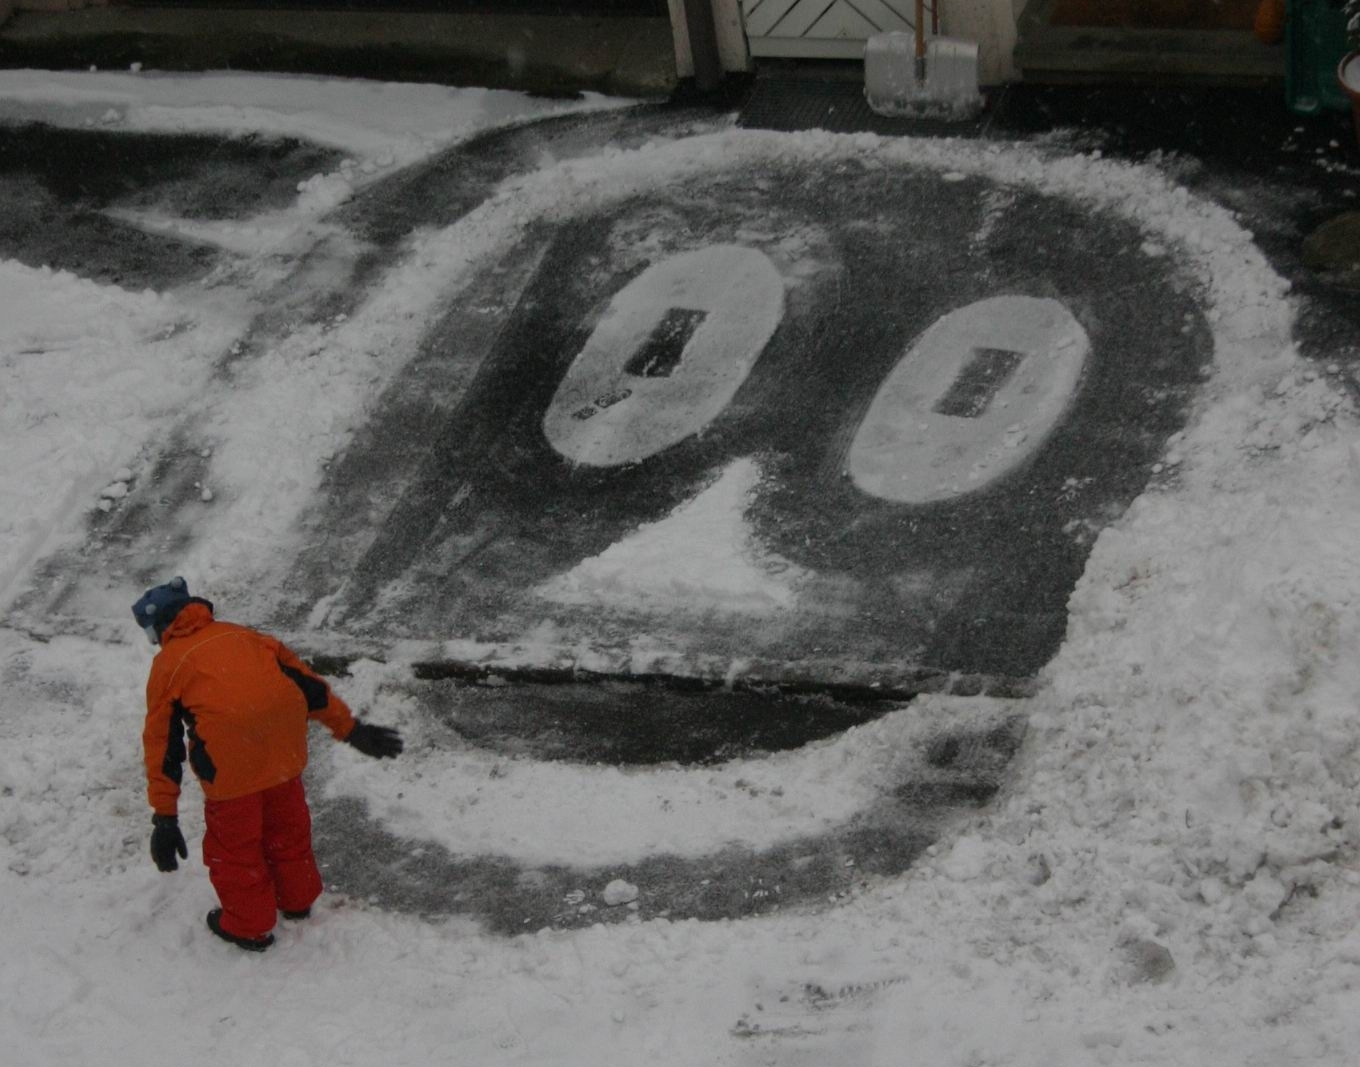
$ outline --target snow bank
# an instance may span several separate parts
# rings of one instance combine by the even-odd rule
[[[296,138],[341,149],[358,157],[355,164],[366,174],[398,164],[407,164],[481,130],[569,111],[627,106],[629,101],[587,93],[581,100],[538,100],[513,91],[458,88],[430,84],[345,80],[299,75],[234,74],[186,75],[155,73],[25,71],[0,71],[0,120],[34,120],[75,127],[102,127],[160,133],[202,132]]]
[[[199,306],[148,291],[139,294],[83,280],[70,274],[0,261],[0,435],[6,456],[0,477],[0,606],[7,606],[21,584],[27,567],[80,529],[80,524],[93,508],[109,508],[139,478],[163,441],[156,438],[155,427],[166,425],[210,376],[212,356],[224,346],[234,327],[231,316],[200,302]]]

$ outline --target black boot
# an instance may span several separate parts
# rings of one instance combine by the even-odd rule
[[[220,924],[222,908],[215,908],[208,913],[206,917],[207,926],[218,937],[244,950],[256,952],[263,952],[273,944],[275,939],[271,933],[259,938],[250,938],[234,935],[224,930]]]
[[[311,911],[311,907],[297,910],[282,910],[283,919],[295,921],[304,920],[310,917]]]

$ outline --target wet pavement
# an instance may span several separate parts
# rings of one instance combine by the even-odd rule
[[[197,220],[243,219],[293,202],[299,181],[321,170],[332,169],[339,161],[339,153],[298,142],[250,138],[226,140],[215,136],[176,136],[57,128],[35,124],[0,127],[0,256],[34,266],[46,266],[128,289],[163,289],[203,277],[219,259],[218,249],[155,236],[117,214],[154,208],[175,217]]]
[[[419,703],[469,747],[532,759],[630,766],[676,765],[703,766],[762,753],[785,751],[837,735],[844,730],[871,721],[899,705],[886,695],[848,700],[844,695],[819,692],[798,694],[761,689],[677,683],[675,679],[608,678],[593,682],[579,679],[546,682],[496,680],[459,681],[418,669]]]
[[[457,298],[432,302],[419,348],[385,389],[304,516],[305,537],[268,623],[344,670],[345,648],[470,641],[485,649],[516,647],[546,624],[606,665],[587,685],[572,661],[496,673],[437,653],[415,667],[407,692],[453,744],[521,760],[646,768],[760,760],[870,722],[918,692],[1020,694],[1063,639],[1066,603],[1094,538],[1157,478],[1157,459],[1185,419],[1213,350],[1202,294],[1181,263],[1152,249],[1128,219],[1013,184],[866,159],[811,166],[797,154],[722,167],[682,183],[658,173],[625,197],[528,219]],[[1011,87],[976,122],[947,129],[872,116],[853,81],[760,78],[739,101],[738,123],[749,129],[944,134],[1155,162],[1192,190],[1234,210],[1298,298],[1297,344],[1354,390],[1360,303],[1342,280],[1305,264],[1305,238],[1354,204],[1360,158],[1344,115],[1295,119],[1273,94],[1248,91]],[[601,920],[578,891],[620,876],[644,887],[642,915],[714,918],[824,900],[905,868],[957,813],[977,807],[1002,786],[1025,721],[1007,702],[985,728],[924,737],[916,775],[835,832],[762,851],[725,849],[700,859],[657,855],[610,870],[537,867],[396,838],[351,798],[317,803],[317,836],[334,887],[428,915],[473,913],[501,932]],[[0,126],[0,257],[70,269],[95,280],[161,288],[229,269],[221,250],[130,226],[128,216],[149,209],[190,218],[243,218],[286,202],[300,179],[332,164],[324,152],[298,143],[60,131]],[[221,357],[224,375],[305,323],[320,326],[355,312],[399,264],[411,233],[451,226],[475,212],[505,180],[551,159],[584,159],[723,127],[725,115],[698,106],[650,105],[629,111],[557,118],[488,134],[369,187],[327,219],[333,232],[286,266],[247,335]],[[565,575],[739,476],[750,495],[743,516],[774,583],[796,588],[791,609],[755,622],[745,610],[562,596]],[[206,466],[187,423],[128,501],[93,520],[85,544],[50,558],[22,613],[77,612],[77,578],[156,579],[195,534],[186,510]],[[652,678],[631,677],[629,647],[644,633],[672,653]]]

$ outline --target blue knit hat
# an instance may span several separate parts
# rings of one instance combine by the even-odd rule
[[[142,627],[153,644],[159,644],[163,632],[174,620],[180,611],[191,599],[185,579],[177,576],[166,583],[147,590],[133,606],[132,611],[138,625]]]

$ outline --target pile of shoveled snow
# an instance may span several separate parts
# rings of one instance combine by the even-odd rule
[[[239,322],[217,308],[149,292],[135,293],[81,279],[69,273],[0,261],[0,436],[6,457],[0,474],[0,604],[8,604],[30,565],[57,546],[63,536],[79,535],[85,514],[122,498],[139,475],[150,450],[165,444],[153,435],[210,376],[213,359],[233,338]]]
[[[343,150],[354,157],[345,169],[357,171],[360,178],[417,160],[477,132],[555,113],[626,106],[628,101],[587,93],[579,99],[533,99],[519,92],[413,83],[391,83],[281,74],[240,74],[231,72],[185,75],[166,72],[35,71],[0,71],[0,120],[31,120],[63,126],[151,132],[249,134],[271,137],[292,137]]]
[[[986,1001],[1016,1006],[1026,1026],[973,1038],[985,1063],[1125,1063],[1345,1063],[1360,1036],[1360,1021],[1350,1009],[1360,974],[1357,778],[1360,572],[1351,543],[1360,514],[1360,474],[1353,417],[1338,415],[1335,391],[1289,382],[1287,357],[1283,392],[1273,376],[1219,394],[1186,436],[1181,483],[1145,495],[1119,525],[1101,536],[1073,601],[1068,641],[1046,674],[1013,792],[974,825],[900,898],[904,936],[927,935],[946,915],[981,968],[963,983],[980,1011]],[[885,1015],[913,1018],[912,985],[887,996]]]

